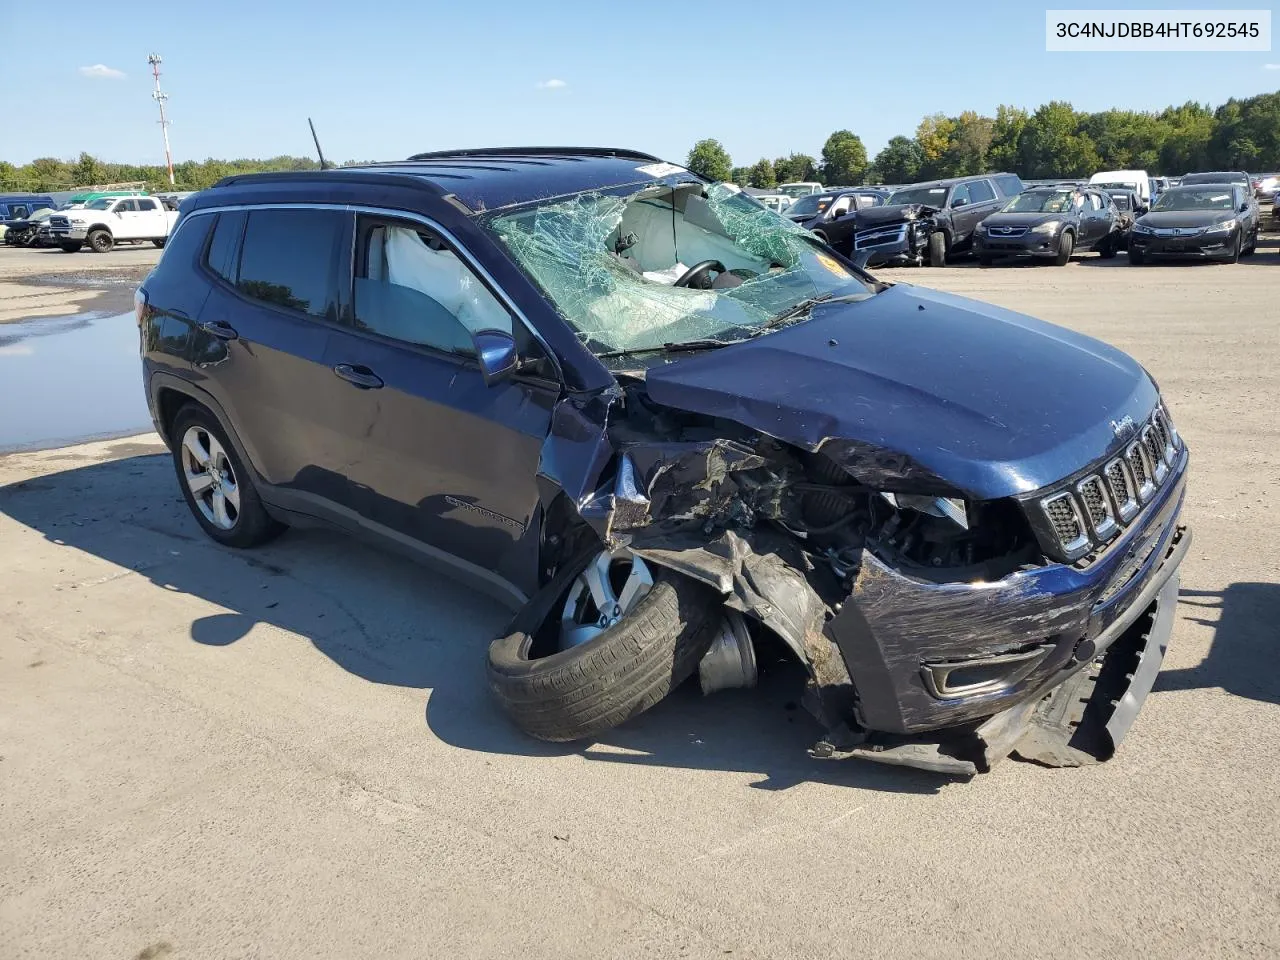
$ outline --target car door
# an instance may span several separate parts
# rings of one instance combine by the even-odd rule
[[[366,522],[380,532],[410,539],[432,553],[442,552],[468,566],[528,588],[534,583],[536,556],[517,548],[522,544],[536,551],[539,494],[536,479],[543,442],[549,431],[551,411],[559,396],[559,384],[541,376],[521,374],[487,386],[476,362],[472,334],[483,329],[499,329],[521,339],[525,329],[473,267],[471,258],[443,234],[418,221],[365,215],[358,217],[350,311],[342,330],[334,333],[325,356],[325,365],[347,378],[347,402],[360,424],[348,473],[359,490],[359,509]]]
[[[329,338],[341,312],[341,278],[349,274],[352,214],[340,210],[297,206],[220,212],[202,263],[211,280],[209,294],[200,310],[192,354],[193,375],[224,411],[261,479],[276,490],[266,490],[267,498],[304,513],[342,520],[354,511],[354,494],[344,470],[352,458],[350,446],[360,425],[349,408],[350,389],[325,362]]]
[[[1094,191],[1085,191],[1083,195],[1084,200],[1080,214],[1080,223],[1076,247],[1082,249],[1089,247],[1096,243],[1104,235],[1107,223],[1105,219],[1102,202],[1098,194]]]
[[[975,221],[972,208],[972,203],[967,183],[954,186],[948,201],[952,225],[952,244],[961,243],[971,237]]]
[[[141,197],[131,202],[136,206],[137,211],[134,223],[134,237],[149,239],[165,237],[167,233],[161,206],[156,199],[148,197]]]
[[[1001,203],[993,186],[990,182],[984,179],[972,181],[967,185],[970,199],[970,204],[966,214],[967,229],[971,234],[977,224],[996,211]]]
[[[104,220],[110,228],[113,236],[116,240],[127,240],[135,237],[137,206],[136,201],[128,198],[123,198],[116,201],[109,211],[105,212]]]

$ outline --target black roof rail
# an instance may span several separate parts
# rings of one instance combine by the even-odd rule
[[[412,155],[408,160],[415,161],[456,158],[518,156],[522,155],[541,156],[575,156],[614,157],[659,162],[662,158],[646,153],[626,148],[600,147],[576,147],[535,146],[531,147],[492,147],[425,152]]]

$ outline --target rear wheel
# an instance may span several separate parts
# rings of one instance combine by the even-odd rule
[[[110,251],[114,245],[114,240],[112,236],[108,231],[99,229],[90,232],[87,237],[87,242],[92,251],[96,253],[105,253]]]
[[[207,535],[223,545],[241,548],[257,546],[278,536],[285,527],[266,513],[249,472],[239,458],[216,418],[200,405],[191,403],[181,409],[175,417],[169,434],[172,439],[175,468],[184,497],[195,518]]]
[[[941,231],[936,231],[928,237],[928,262],[930,266],[941,267],[946,265],[947,243],[946,234]]]
[[[1065,266],[1069,261],[1072,255],[1074,248],[1074,235],[1069,231],[1064,231],[1060,236],[1057,253],[1054,259],[1055,266]]]

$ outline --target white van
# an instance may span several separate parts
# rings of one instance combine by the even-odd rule
[[[1150,178],[1145,170],[1116,170],[1096,173],[1089,179],[1089,185],[1103,189],[1129,189],[1134,191],[1139,197],[1144,205],[1149,206],[1152,198]]]
[[[794,200],[804,196],[822,192],[823,184],[815,182],[789,182],[778,185],[776,192],[790,197]]]

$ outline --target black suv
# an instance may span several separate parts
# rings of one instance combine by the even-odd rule
[[[808,670],[806,705],[827,729],[815,752],[974,774],[1015,750],[1053,764],[1109,754],[1134,718],[1159,669],[1176,606],[1179,564],[1191,539],[1178,524],[1189,457],[1151,377],[1120,350],[1065,329],[930,289],[877,282],[805,230],[741,194],[646,154],[604,148],[507,148],[418,155],[405,162],[229,178],[187,200],[161,260],[136,294],[146,396],[195,522],[221,545],[252,548],[292,525],[328,525],[400,549],[485,589],[518,612],[488,653],[488,683],[503,708],[531,735],[556,741],[590,737],[646,709],[695,672],[705,691],[754,683],[756,640],[781,644]]]
[[[974,248],[982,265],[990,265],[996,258],[1027,257],[1049,260],[1060,266],[1067,264],[1075,251],[1096,250],[1102,258],[1113,258],[1125,243],[1129,224],[1106,191],[1067,184],[1059,186],[1031,188],[1011,199],[997,212],[978,224],[975,230]]]
[[[925,182],[898,188],[883,205],[857,212],[852,254],[867,264],[901,264],[943,266],[950,253],[967,250],[971,245],[976,225],[995,212],[1011,197],[1023,191],[1023,183],[1014,173],[998,173],[986,175]]]
[[[829,190],[797,199],[782,215],[812,231],[821,240],[847,255],[852,254],[852,243],[857,221],[854,215],[860,210],[884,204],[890,194],[888,190],[873,188],[851,188]]]

